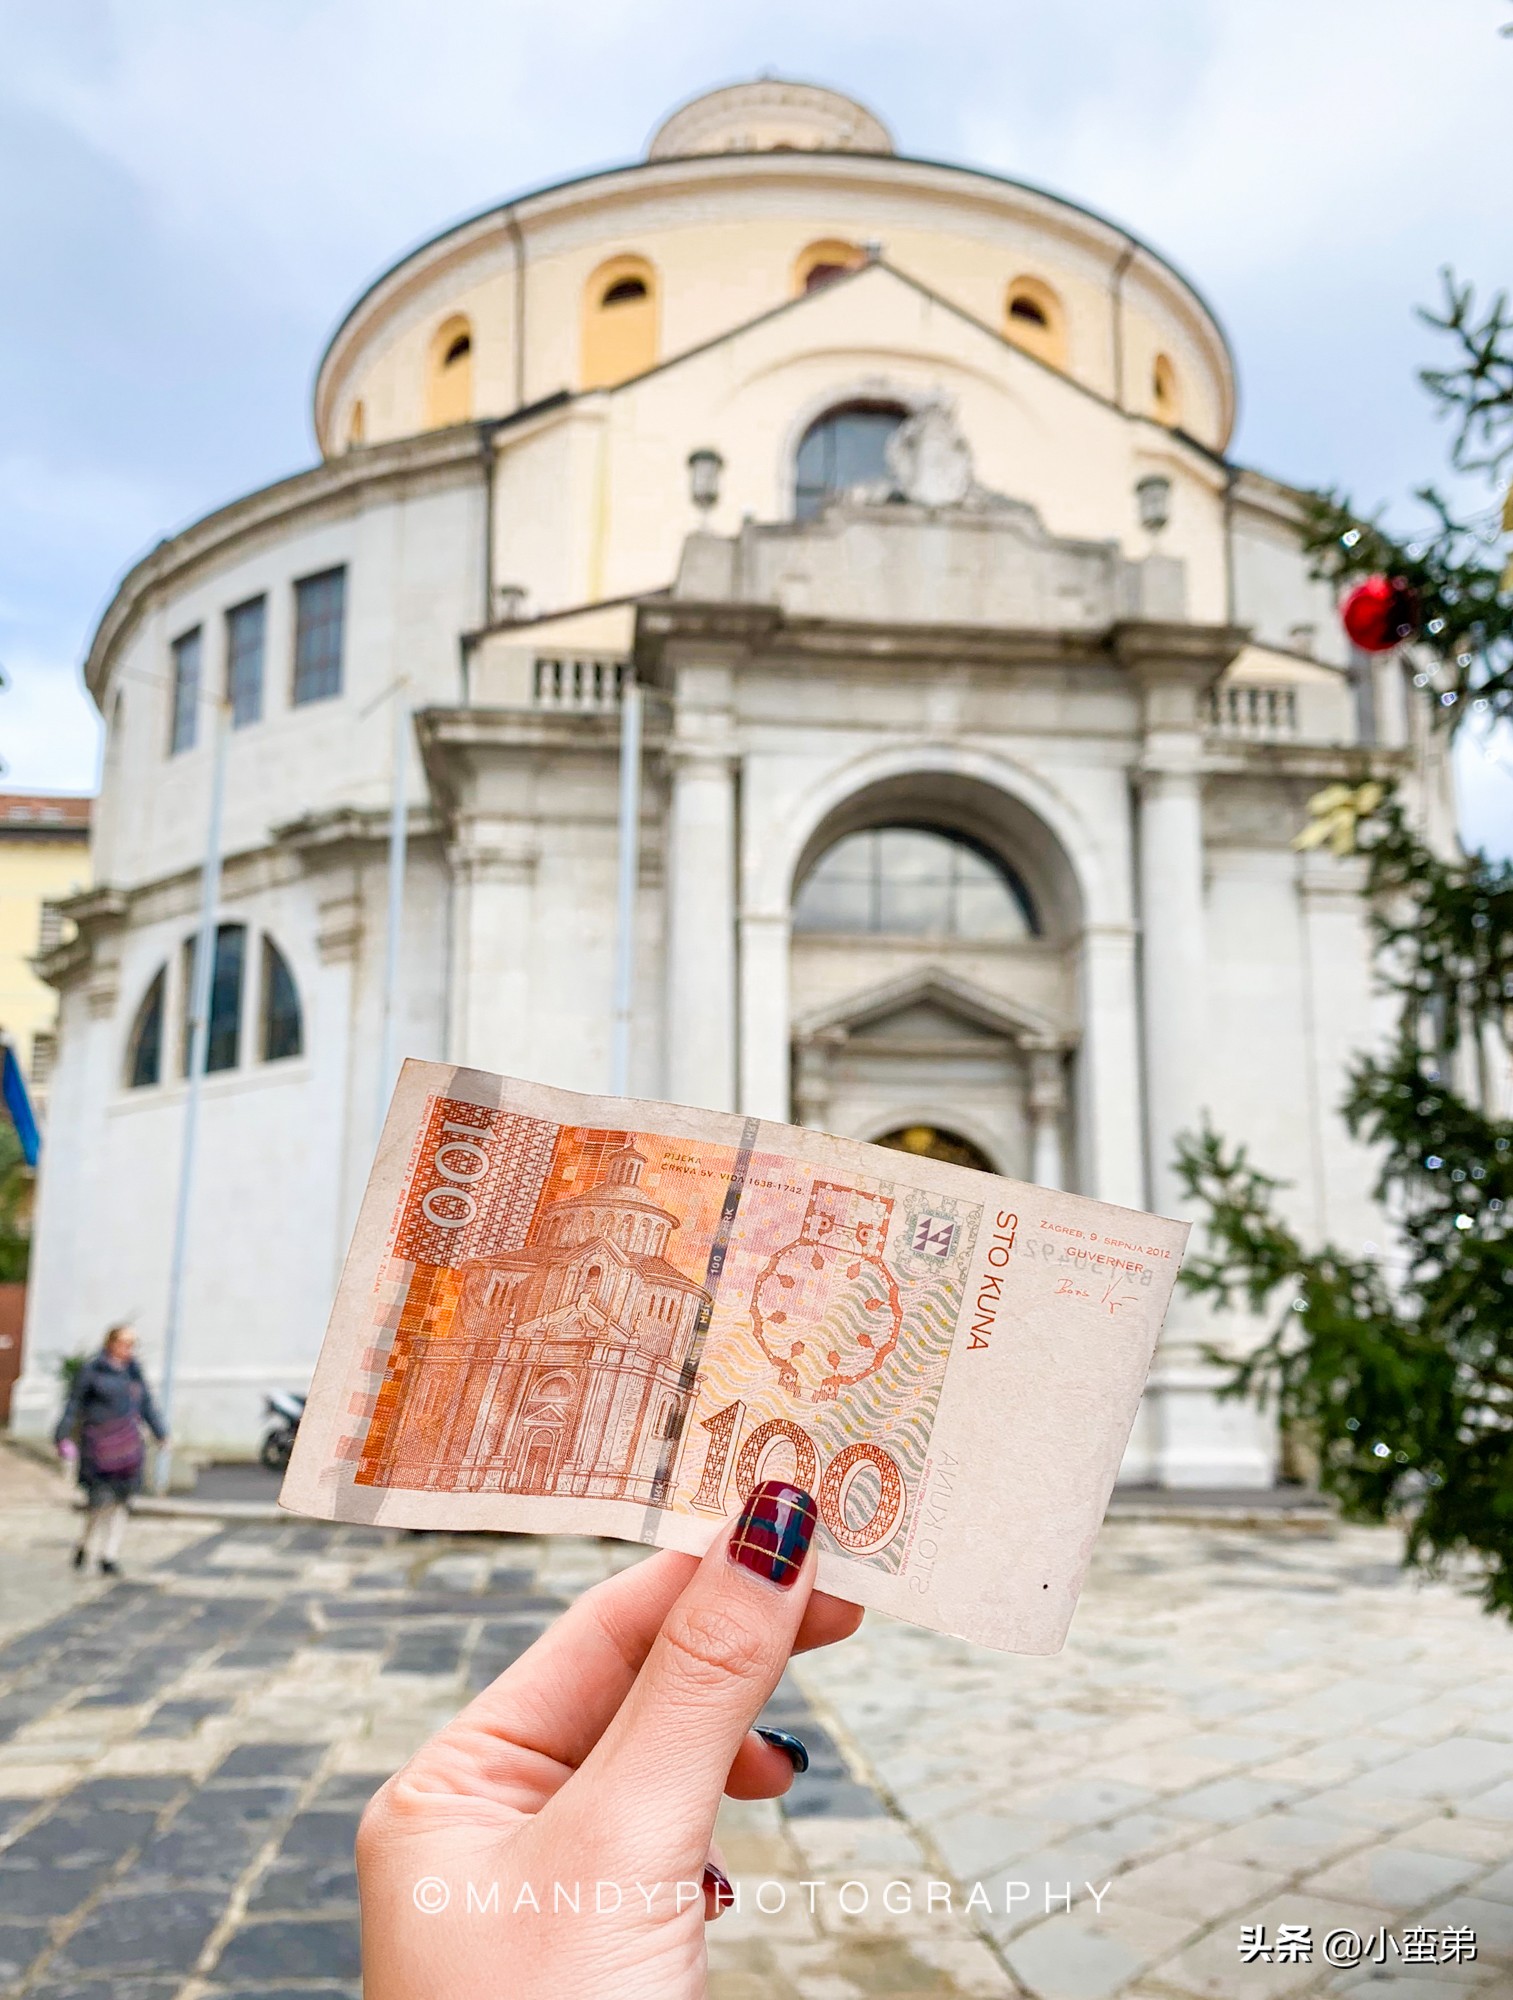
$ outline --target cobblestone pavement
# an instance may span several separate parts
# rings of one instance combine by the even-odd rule
[[[1216,1530],[1185,1522],[1110,1523],[1066,1654],[1048,1662],[998,1656],[874,1618],[848,1646],[798,1662],[770,1714],[809,1741],[814,1766],[782,1803],[726,1807],[720,1838],[743,1901],[710,1932],[713,2000],[818,2000],[1033,1995],[1040,2000],[1246,2000],[1329,1992],[1403,2000],[1513,1993],[1513,1636],[1447,1587],[1405,1583],[1386,1533]],[[351,1834],[370,1789],[471,1691],[501,1669],[576,1592],[636,1554],[608,1543],[401,1536],[304,1524],[143,1519],[134,1524],[122,1582],[78,1578],[66,1565],[75,1524],[55,1478],[0,1451],[0,1992],[59,2000],[304,2000],[358,1992]],[[1240,1962],[1241,1925],[1264,1925],[1273,1952],[1280,1924],[1311,1926],[1315,1956]],[[1349,1929],[1386,1963],[1333,1971],[1319,1960],[1325,1934]],[[1445,1941],[1475,1931],[1475,1961],[1447,1961]]]

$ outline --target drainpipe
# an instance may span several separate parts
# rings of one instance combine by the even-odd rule
[[[512,205],[506,209],[507,227],[514,252],[515,265],[514,300],[514,406],[517,411],[525,405],[525,345],[527,326],[526,303],[526,249],[516,207]]]
[[[1111,287],[1112,315],[1112,344],[1114,379],[1114,403],[1121,412],[1126,411],[1125,386],[1123,310],[1123,284],[1125,274],[1134,256],[1137,247],[1133,239],[1127,237],[1112,274]]]
[[[482,602],[482,625],[486,630],[494,621],[494,572],[495,486],[496,468],[494,448],[496,424],[486,423],[481,426],[480,448],[483,464],[484,495],[483,502]],[[471,705],[470,663],[464,645],[462,666],[464,705]]]
[[[526,245],[515,204],[505,209],[505,220],[514,255],[513,373],[514,410],[519,411],[525,404],[527,311]],[[495,619],[494,588],[495,479],[497,470],[494,451],[495,425],[489,425],[483,433],[482,446],[485,462],[484,554],[483,571],[483,626],[488,629]]]

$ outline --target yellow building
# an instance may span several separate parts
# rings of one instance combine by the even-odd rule
[[[46,1091],[55,1049],[58,994],[35,975],[30,960],[60,942],[60,901],[81,891],[90,880],[89,837],[91,802],[89,798],[0,794],[0,1029],[12,1041],[34,1096]]]

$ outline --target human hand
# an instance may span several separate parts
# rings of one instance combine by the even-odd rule
[[[60,1458],[66,1462],[72,1462],[78,1458],[78,1446],[72,1438],[65,1438],[57,1442],[57,1451]]]
[[[814,1500],[793,1486],[765,1481],[702,1560],[665,1550],[593,1589],[383,1786],[365,1812],[357,1839],[365,2000],[569,2000],[703,2000],[706,1990],[705,1920],[718,1913],[721,1877],[705,1878],[719,1797],[777,1797],[793,1780],[791,1759],[750,1731],[792,1653],[848,1637],[861,1621],[859,1608],[813,1592]]]

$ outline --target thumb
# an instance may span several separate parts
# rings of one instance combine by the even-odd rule
[[[588,1810],[596,1842],[643,1869],[652,1867],[680,1877],[702,1869],[727,1774],[747,1732],[774,1689],[789,1659],[814,1582],[814,1564],[807,1560],[817,1518],[812,1495],[782,1481],[766,1481],[755,1487],[729,1532],[719,1536],[668,1613],[633,1687],[593,1751],[564,1791],[576,1811]]]

